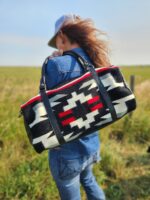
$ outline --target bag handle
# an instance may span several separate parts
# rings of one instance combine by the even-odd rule
[[[70,50],[68,51],[63,52],[62,56],[66,55],[70,55],[75,57],[81,66],[84,70],[84,72],[88,72],[89,71],[87,66],[88,64],[88,63],[83,57],[76,53]],[[47,57],[44,62],[42,68],[41,79],[40,84],[40,88],[38,89],[42,88],[41,89],[45,88],[46,90],[46,82],[45,73],[45,69],[49,59],[49,57]]]
[[[42,70],[42,76],[40,82],[40,89],[39,87],[40,91],[41,97],[47,113],[49,122],[53,129],[59,143],[59,144],[63,144],[67,141],[64,140],[63,134],[62,134],[57,121],[55,114],[53,112],[52,108],[50,104],[50,102],[47,96],[46,91],[45,74],[45,69],[47,65],[48,59],[50,58],[46,58],[45,62],[43,63]]]
[[[61,144],[62,144],[66,142],[67,141],[65,141],[60,129],[55,115],[54,114],[50,104],[50,102],[47,96],[46,91],[46,79],[45,74],[46,74],[45,72],[46,68],[49,58],[50,57],[47,57],[44,62],[42,68],[40,84],[39,90],[40,90],[41,97],[47,113],[49,121],[56,135],[57,139],[60,145]],[[83,58],[78,56],[78,55],[73,54],[71,53],[73,52],[69,51],[67,51],[63,53],[63,55],[67,55],[68,52],[73,56],[74,55],[80,64],[84,69],[85,72],[87,72],[87,69],[85,63],[84,64],[85,60]]]
[[[106,90],[97,74],[96,70],[95,72],[95,67],[91,64],[87,62],[84,58],[75,52],[70,50],[71,51],[66,51],[63,53],[63,57],[65,55],[69,55],[74,56],[83,68],[84,68],[85,72],[90,71],[91,73],[91,74],[96,82],[99,89],[100,95],[103,100],[104,103],[105,101],[107,105],[111,114],[113,120],[115,121],[117,118],[116,112],[109,96]],[[42,74],[40,82],[40,92],[45,108],[47,112],[49,121],[55,133],[59,143],[62,144],[66,142],[64,139],[60,129],[55,115],[54,114],[50,104],[50,102],[47,96],[46,91],[45,73],[45,69],[47,65],[49,58],[46,58],[45,62],[43,63],[42,70]]]
[[[75,52],[70,50],[68,51],[63,52],[62,56],[63,54],[63,56],[66,55],[70,55],[76,58],[76,59],[84,70],[84,72],[88,72],[89,71],[87,65],[88,64],[89,64],[84,58]]]

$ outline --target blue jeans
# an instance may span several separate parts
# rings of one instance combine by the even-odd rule
[[[62,153],[57,149],[53,149],[49,151],[49,164],[52,176],[57,186],[61,200],[81,200],[80,189],[80,182],[83,187],[86,193],[87,199],[90,200],[105,200],[105,196],[103,191],[99,186],[97,183],[95,178],[92,172],[93,162],[98,162],[97,158],[98,154],[98,152],[90,156],[82,156],[77,158],[73,157],[74,158],[69,158]]]

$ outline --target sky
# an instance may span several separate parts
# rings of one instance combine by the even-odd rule
[[[48,40],[53,36],[54,31],[55,21],[64,14],[69,14],[71,13],[79,15],[83,18],[92,18],[96,27],[101,30],[107,33],[111,52],[110,56],[111,63],[114,65],[141,65],[150,64],[150,0],[72,0],[18,0],[0,0],[0,66],[41,66],[44,60],[47,56],[53,54],[51,53],[57,49],[52,48],[47,45]]]

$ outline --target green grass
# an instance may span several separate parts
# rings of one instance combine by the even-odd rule
[[[49,170],[47,155],[47,150],[40,155],[35,152],[29,143],[23,124],[23,119],[18,117],[20,105],[38,93],[39,88],[40,68],[18,68],[0,67],[0,89],[1,93],[0,104],[0,199],[5,200],[16,200],[20,199],[25,200],[31,199],[32,200],[58,200],[59,198],[58,192]],[[150,87],[150,67],[122,67],[121,70],[129,82],[130,75],[135,75],[136,84],[135,93],[138,105],[136,110],[132,116],[128,116],[122,119],[110,126],[100,131],[101,151],[102,161],[94,165],[94,173],[99,184],[104,190],[108,200],[150,200],[150,189],[149,185],[150,181],[150,154],[147,153],[147,149],[150,142]],[[81,186],[82,199],[85,200],[85,194]]]

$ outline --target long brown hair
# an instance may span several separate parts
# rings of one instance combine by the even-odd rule
[[[108,53],[109,53],[108,44],[108,42],[104,39],[105,33],[95,27],[94,24],[93,20],[91,18],[83,19],[79,16],[77,16],[76,19],[77,20],[73,23],[68,23],[64,25],[63,26],[61,29],[62,32],[67,36],[71,43],[75,43],[76,42],[80,47],[84,49],[84,50],[89,56],[92,62],[96,68],[99,67],[104,66],[102,67],[108,66],[110,65]]]

